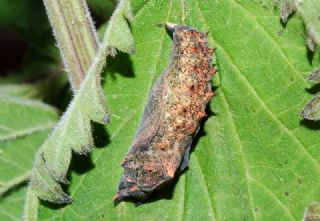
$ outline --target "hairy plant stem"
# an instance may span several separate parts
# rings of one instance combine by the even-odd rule
[[[71,153],[86,154],[91,151],[94,145],[90,123],[92,121],[103,124],[107,123],[109,119],[109,112],[101,85],[101,73],[106,63],[106,57],[109,55],[115,55],[117,49],[129,53],[134,51],[134,45],[133,40],[127,20],[133,20],[133,16],[131,12],[130,0],[122,0],[119,3],[110,20],[104,35],[103,42],[97,46],[98,50],[93,58],[91,66],[87,69],[85,78],[82,82],[70,104],[67,110],[51,134],[41,147],[37,153],[27,193],[23,220],[28,221],[34,221],[38,220],[39,199],[54,203],[63,204],[71,203],[72,199],[63,190],[60,185],[62,183],[67,183],[66,176],[72,157]],[[91,19],[87,13],[86,18]],[[79,50],[84,48],[80,46]]]
[[[70,83],[74,92],[76,92],[84,78],[97,53],[99,44],[96,31],[85,0],[43,0],[45,5],[48,16],[58,45],[65,68],[68,74]]]
[[[98,52],[99,47],[99,43],[96,30],[95,28],[85,0],[77,0],[73,1],[67,0],[43,0],[50,23],[60,51],[63,62],[69,78],[70,83],[74,93],[78,90],[95,58]],[[38,216],[39,200],[34,189],[29,187],[28,189],[26,205],[25,207],[23,220],[28,220],[33,221],[38,220]]]

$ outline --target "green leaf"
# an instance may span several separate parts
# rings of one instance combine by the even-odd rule
[[[152,0],[137,13],[133,29],[136,53],[129,58],[124,55],[117,57],[109,63],[105,78],[105,89],[113,118],[107,129],[110,139],[106,147],[95,150],[90,158],[86,158],[74,165],[71,177],[72,182],[68,190],[75,202],[59,210],[41,207],[40,214],[41,220],[188,220],[299,220],[303,218],[305,207],[320,198],[320,157],[318,145],[320,141],[319,131],[309,128],[310,124],[300,120],[299,113],[305,101],[312,97],[304,90],[309,87],[304,78],[313,67],[309,63],[303,35],[296,35],[304,29],[302,21],[293,17],[285,30],[279,21],[278,12],[271,7],[265,7],[254,1],[204,1],[196,0],[182,1],[178,0],[166,1]],[[120,165],[134,137],[151,86],[168,64],[173,41],[162,25],[167,21],[183,25],[181,18],[185,18],[185,24],[209,32],[209,43],[211,47],[217,47],[216,58],[220,71],[214,78],[214,84],[217,88],[217,96],[212,99],[210,108],[213,113],[204,124],[204,130],[194,144],[194,150],[191,155],[189,168],[172,186],[164,187],[152,197],[150,202],[136,208],[132,202],[123,202],[115,207],[112,200],[123,172]],[[79,171],[80,165],[90,171],[86,173]]]
[[[17,187],[17,189],[12,188],[27,180],[30,176],[33,162],[32,161],[36,152],[41,144],[48,135],[50,131],[54,126],[58,117],[58,114],[56,109],[39,101],[11,96],[0,93],[1,116],[0,121],[0,220],[20,220],[22,216],[22,210],[24,202],[25,190],[26,188],[21,189]]]

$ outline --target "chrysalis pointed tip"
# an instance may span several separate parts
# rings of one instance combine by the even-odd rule
[[[74,201],[70,196],[65,193],[62,193],[58,199],[57,199],[56,203],[63,204],[69,204],[74,203]]]
[[[173,23],[167,22],[166,21],[165,25],[168,30],[172,32],[174,32],[174,28],[178,25]]]
[[[125,197],[122,195],[120,194],[122,193],[117,192],[115,196],[113,197],[113,201],[115,206],[121,202]]]

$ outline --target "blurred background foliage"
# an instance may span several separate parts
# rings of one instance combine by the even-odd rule
[[[29,98],[41,99],[63,110],[67,106],[71,94],[66,75],[61,64],[59,52],[54,39],[48,20],[42,0],[0,0],[0,7],[0,78],[1,92],[12,95],[17,95]],[[88,0],[88,4],[90,8],[97,29],[107,22],[113,11],[117,2],[116,0]]]

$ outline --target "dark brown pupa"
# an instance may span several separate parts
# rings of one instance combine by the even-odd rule
[[[144,111],[141,123],[133,142],[131,149],[127,154],[122,164],[124,170],[124,174],[120,182],[117,193],[114,199],[116,203],[125,198],[132,198],[138,201],[142,201],[148,198],[150,194],[163,185],[169,182],[174,178],[176,173],[185,169],[188,165],[188,161],[191,143],[199,128],[201,119],[206,116],[205,109],[208,102],[210,101],[214,94],[211,88],[211,80],[216,71],[212,66],[212,62],[211,58],[214,50],[208,47],[207,38],[207,34],[201,32],[194,28],[167,23],[166,25],[167,29],[173,32],[173,37],[174,45],[169,66],[160,77],[154,85],[150,93],[148,101]]]

